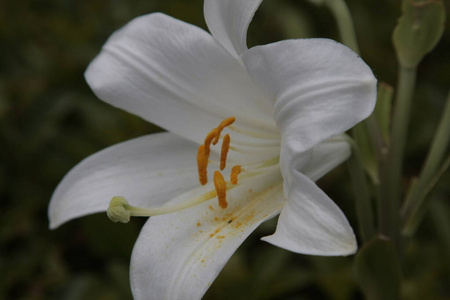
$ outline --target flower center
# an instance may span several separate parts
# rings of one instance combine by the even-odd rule
[[[141,208],[130,205],[124,197],[113,197],[107,211],[107,215],[112,221],[125,223],[129,222],[131,216],[152,216],[171,213],[195,206],[211,199],[217,196],[218,200],[218,204],[222,209],[226,209],[228,205],[226,198],[226,192],[238,185],[238,177],[244,170],[239,164],[232,167],[230,175],[230,181],[226,182],[221,172],[226,168],[227,156],[230,146],[230,135],[226,134],[223,138],[220,157],[219,171],[214,172],[213,180],[215,189],[208,191],[200,196],[192,197],[185,201],[180,203],[168,206],[164,206],[155,208]],[[234,123],[235,119],[233,116],[221,122],[218,126],[208,133],[203,144],[198,148],[197,157],[198,177],[201,185],[206,185],[208,182],[207,170],[211,149],[211,145],[216,145],[220,139],[222,131],[227,127]]]
[[[203,185],[207,184],[208,180],[207,174],[207,170],[211,146],[217,144],[224,129],[235,122],[235,117],[231,117],[224,120],[206,136],[204,143],[199,147],[197,155],[197,161],[199,181]],[[215,171],[214,176],[214,184],[218,198],[219,206],[224,209],[226,208],[228,204],[226,200],[226,184],[223,176],[220,171]],[[220,157],[220,170],[222,171],[226,168],[227,156],[230,146],[231,139],[229,134],[226,134],[223,138]],[[230,182],[235,185],[238,183],[237,176],[241,173],[242,169],[240,165],[237,165],[232,168],[230,178]]]

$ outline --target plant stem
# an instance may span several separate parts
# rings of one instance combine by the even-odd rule
[[[438,182],[440,178],[450,166],[450,155],[443,161],[442,165],[435,176],[431,178],[429,183],[424,188],[420,190],[417,188],[417,184],[413,187],[415,194],[415,198],[418,199],[414,208],[411,213],[406,220],[405,218],[402,230],[402,234],[407,237],[413,235],[426,213],[428,209],[431,199],[427,196]]]
[[[342,42],[353,50],[357,53],[359,53],[359,49],[357,41],[353,23],[349,9],[344,0],[324,0],[325,3],[329,8],[333,14],[335,16]]]
[[[402,167],[405,146],[410,115],[410,107],[416,79],[416,69],[401,66],[399,70],[399,79],[392,123],[392,131],[389,151],[386,158],[382,162],[380,194],[381,195],[380,212],[380,233],[396,241],[397,246],[399,246],[400,218],[400,206]]]
[[[411,220],[421,207],[426,198],[425,192],[431,181],[438,171],[442,163],[450,138],[450,93],[449,93],[441,120],[435,135],[421,173],[416,185],[412,188],[410,197],[408,197],[402,208],[402,216],[404,221],[405,229],[410,228]],[[412,233],[411,230],[406,230],[406,233]]]
[[[375,235],[374,219],[371,199],[368,190],[366,176],[363,169],[360,155],[356,144],[352,139],[350,143],[352,146],[352,154],[347,163],[353,190],[355,197],[355,203],[360,232],[363,243],[370,241]]]

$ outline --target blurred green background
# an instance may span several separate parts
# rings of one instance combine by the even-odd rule
[[[0,299],[131,299],[128,277],[129,259],[134,242],[145,220],[136,218],[126,225],[111,223],[104,213],[72,221],[53,231],[48,230],[47,206],[53,190],[66,172],[88,155],[115,143],[160,130],[136,117],[116,109],[98,100],[85,83],[83,72],[111,33],[136,16],[159,11],[205,28],[201,0],[2,0],[0,4],[0,225]],[[352,257],[335,258],[298,255],[259,241],[259,237],[274,232],[275,220],[263,225],[241,246],[206,294],[205,299],[360,299],[362,295],[353,278]],[[450,229],[449,174],[445,175],[432,195],[435,199],[417,235],[408,245],[403,274],[402,294],[404,299],[450,299]],[[434,51],[420,64],[404,172],[411,176],[418,173],[439,118],[450,83],[450,32],[448,24],[443,38]],[[265,0],[250,26],[249,45],[263,44],[288,38],[328,37],[338,40],[339,36],[333,17],[328,11],[305,0]],[[363,59],[371,66],[378,79],[395,86],[397,65],[390,37],[400,12],[400,1],[384,0],[349,0]],[[343,210],[357,232],[353,199],[345,166],[341,166],[318,183]]]

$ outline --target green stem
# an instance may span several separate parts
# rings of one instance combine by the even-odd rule
[[[405,223],[405,227],[408,228],[414,215],[416,215],[426,198],[424,193],[431,181],[435,176],[442,164],[443,159],[450,140],[450,93],[449,93],[442,117],[432,143],[421,173],[416,185],[412,188],[410,197],[408,197],[402,208],[402,216]]]
[[[435,225],[434,229],[441,242],[441,248],[444,250],[443,253],[447,259],[444,259],[450,271],[450,221],[448,217],[450,214],[450,210],[446,201],[445,197],[434,197],[439,199],[434,199],[430,204],[431,219]]]
[[[344,0],[324,0],[325,3],[329,8],[334,15],[336,20],[343,44],[347,45],[349,47],[357,53],[359,53],[359,49],[357,41],[353,23],[349,9]]]
[[[400,203],[401,189],[402,165],[410,115],[410,107],[415,85],[416,75],[416,68],[400,67],[399,74],[399,79],[392,123],[392,132],[390,142],[390,148],[386,158],[382,162],[380,194],[381,195],[380,210],[380,233],[396,241],[399,247],[400,219]]]
[[[353,190],[355,197],[355,203],[360,232],[363,243],[370,241],[375,235],[374,219],[372,205],[368,189],[366,177],[363,169],[360,155],[356,143],[350,139],[350,143],[352,146],[352,154],[347,163]]]
[[[430,181],[426,187],[422,190],[416,189],[417,183],[413,186],[416,197],[418,200],[416,205],[409,216],[405,221],[402,230],[402,234],[405,236],[412,236],[420,224],[428,209],[431,199],[427,196],[438,182],[440,178],[450,166],[450,154],[444,162],[443,162],[442,166],[434,177]]]

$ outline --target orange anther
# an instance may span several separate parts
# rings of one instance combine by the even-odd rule
[[[219,206],[223,209],[227,208],[228,202],[227,204],[226,197],[226,183],[223,176],[220,172],[221,171],[215,171],[214,176],[214,183],[218,198],[218,202]]]
[[[207,172],[208,158],[205,153],[205,145],[201,145],[198,150],[197,157],[198,174],[200,183],[204,185],[208,182],[207,176]]]
[[[234,123],[235,121],[235,117],[231,117],[222,121],[220,124],[216,129],[216,134],[213,142],[211,143],[214,145],[216,145],[218,143],[220,136],[221,133],[224,128]]]
[[[222,145],[221,151],[220,166],[220,170],[224,170],[226,166],[227,154],[229,150],[230,141],[230,137],[229,134],[226,134],[223,140]]]
[[[223,129],[224,128],[234,123],[235,121],[235,117],[230,117],[222,121],[220,125],[218,126]]]
[[[205,139],[204,143],[205,149],[205,154],[206,158],[209,158],[210,151],[210,147],[211,143],[216,136],[217,128],[215,128],[209,133],[208,134]]]
[[[231,172],[230,176],[230,180],[232,184],[237,184],[238,182],[238,175],[241,173],[242,169],[240,165],[235,165],[237,166],[233,166]]]

